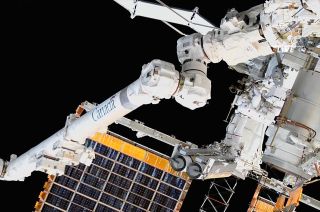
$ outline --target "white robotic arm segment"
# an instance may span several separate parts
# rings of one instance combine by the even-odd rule
[[[139,105],[152,103],[154,104],[158,103],[162,99],[168,99],[172,97],[172,96],[178,88],[179,84],[179,72],[175,70],[175,68],[173,64],[159,60],[153,60],[153,61],[143,66],[140,78],[135,82],[129,86],[126,93],[130,102],[135,105]]]
[[[149,94],[158,99],[167,99],[171,98],[173,94],[174,94],[178,87],[179,81],[179,72],[175,70],[175,68],[173,64],[159,60],[155,60],[143,67],[144,73],[140,76],[141,81],[142,91]]]
[[[177,102],[186,107],[192,110],[204,106],[211,97],[211,82],[207,75],[207,64],[209,60],[203,49],[202,34],[196,33],[191,35],[180,38],[177,42],[177,53],[180,63],[182,63],[182,68],[180,80],[181,87],[177,91],[175,95],[174,95]]]
[[[269,1],[263,5],[259,5],[248,10],[240,13],[233,9],[228,12],[226,16],[222,19],[220,27],[215,29],[203,36],[201,48],[206,58],[215,63],[219,62],[223,60],[230,66],[234,66],[243,63],[247,63],[248,61],[261,56],[265,56],[273,54],[275,50],[282,52],[286,52],[297,46],[300,38],[307,37],[320,37],[320,28],[319,13],[315,12],[318,9],[310,10],[306,8],[320,7],[318,0],[311,0],[303,6],[300,1],[291,1],[281,0],[279,1]],[[183,54],[178,53],[178,56]]]
[[[204,36],[199,33],[195,33],[190,35],[182,37],[181,38],[177,40],[177,53],[178,59],[181,64],[183,64],[186,62],[195,60],[196,61],[202,62],[206,65],[210,61],[203,49],[203,37]]]
[[[240,63],[244,63],[252,59],[256,58],[260,56],[266,56],[272,54],[273,52],[269,45],[264,38],[260,34],[259,30],[258,29],[248,32],[239,32],[232,34],[227,34],[223,31],[213,31],[207,34],[204,39],[204,49],[209,58],[213,62],[218,62],[222,59],[230,66],[236,65]]]
[[[9,162],[0,161],[0,180],[22,180],[36,170],[45,172],[49,174],[63,174],[66,165],[76,165],[80,163],[90,165],[94,157],[94,153],[92,149],[84,146],[85,140],[90,137],[95,133],[104,129],[115,121],[143,104],[157,103],[163,98],[170,98],[174,92],[178,89],[179,83],[179,74],[174,68],[173,64],[158,60],[154,60],[143,67],[140,78],[99,105],[93,108],[81,117],[71,113],[66,122],[66,126],[27,152],[17,158],[14,154]]]
[[[181,77],[182,79],[181,84],[182,84],[181,88],[174,96],[176,101],[180,104],[192,110],[202,107],[207,104],[207,102],[211,97],[211,82],[203,72],[199,70],[189,69],[190,70],[181,72]],[[198,63],[200,64],[195,64],[200,66],[201,65],[205,66],[205,65]],[[189,64],[185,64],[186,67]]]
[[[261,10],[262,6],[258,6],[239,14],[236,10],[232,10],[223,18],[219,29],[215,29],[203,36],[203,48],[205,53],[212,63],[216,63],[223,60],[230,66],[234,66],[240,63],[245,63],[252,59],[262,56],[266,56],[272,54],[273,52],[265,38],[261,34],[258,23],[258,17]]]
[[[222,20],[219,28],[215,29],[203,36],[203,50],[210,61],[216,63],[224,60],[230,67],[241,63],[245,63],[252,59],[256,58],[260,56],[264,56],[272,54],[273,52],[268,43],[259,30],[259,14],[263,9],[263,5],[259,5],[246,11],[239,13],[234,9],[230,10]]]

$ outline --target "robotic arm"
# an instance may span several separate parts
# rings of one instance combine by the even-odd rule
[[[188,54],[190,50],[186,51],[186,47],[194,47],[187,44],[191,40],[198,39],[199,43],[197,52],[200,57],[206,57],[207,62],[217,63],[223,60],[230,66],[234,66],[238,64],[245,63],[256,58],[270,55],[276,52],[280,53],[292,51],[295,48],[299,48],[303,39],[307,38],[311,39],[320,37],[320,24],[319,20],[320,16],[320,4],[319,0],[297,1],[269,1],[263,5],[259,5],[240,13],[233,9],[229,11],[221,21],[220,28],[216,28],[205,35],[198,34],[196,35],[190,35],[190,39],[183,38],[178,41],[178,59],[186,57],[182,53]]]
[[[198,72],[193,73],[192,69],[188,74],[189,69],[179,73],[171,63],[166,62],[159,60],[155,60],[143,66],[139,79],[98,105],[94,105],[86,102],[81,107],[87,111],[81,118],[79,114],[71,114],[67,119],[65,127],[19,157],[12,155],[9,163],[0,159],[0,180],[7,180],[11,181],[24,180],[25,177],[30,176],[32,171],[40,171],[55,175],[59,175],[63,174],[66,165],[76,165],[80,163],[90,165],[94,157],[94,151],[84,146],[85,140],[97,132],[105,131],[108,125],[113,123],[120,118],[144,104],[155,104],[159,103],[161,99],[168,99],[172,97],[176,97],[177,101],[188,108],[193,109],[204,106],[209,91],[193,86],[193,82],[199,83],[200,87],[205,79],[205,68],[198,77]],[[206,81],[205,85],[210,87],[210,81]]]

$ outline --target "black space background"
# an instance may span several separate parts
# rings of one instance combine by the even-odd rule
[[[5,19],[1,30],[2,62],[1,91],[2,133],[0,157],[6,159],[13,153],[20,155],[64,126],[66,116],[75,110],[78,104],[86,100],[99,103],[137,79],[142,65],[156,58],[173,63],[179,71],[180,65],[176,57],[176,40],[181,36],[161,22],[138,17],[131,21],[129,12],[112,1],[47,1],[26,0],[18,2],[19,11]],[[226,124],[222,121],[228,112],[233,96],[228,90],[229,86],[242,76],[228,69],[226,63],[209,65],[208,75],[212,82],[212,98],[209,105],[194,111],[182,107],[173,100],[163,100],[160,104],[144,106],[129,114],[128,118],[137,119],[154,128],[183,140],[189,140],[200,145],[210,143],[216,140],[221,140],[224,136]],[[10,209],[0,211],[32,211],[47,175],[37,172],[23,182],[0,182],[2,208],[9,205]],[[239,12],[264,1],[220,1],[216,4],[212,1],[172,1],[166,0],[169,5],[191,10],[197,5],[202,15],[217,26],[228,9],[235,7]],[[246,211],[257,184],[249,179],[239,183],[228,211]],[[183,212],[198,211],[210,182],[194,181],[184,203]],[[319,196],[319,190],[310,185],[305,192],[311,194],[315,190],[314,197]],[[310,207],[300,206],[297,211],[312,211]],[[183,32],[192,33],[188,28],[179,27]]]

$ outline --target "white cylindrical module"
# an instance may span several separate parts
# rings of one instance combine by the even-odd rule
[[[320,139],[320,79],[320,73],[315,71],[300,71],[292,89],[294,96],[291,102],[291,104],[287,114],[285,114],[288,119],[298,122],[312,129],[317,133],[315,139],[318,140]],[[305,129],[303,133],[306,133]]]
[[[288,102],[287,108],[283,109],[282,118],[279,118],[280,125],[276,127],[271,128],[269,132],[270,133],[269,138],[266,144],[267,146],[264,152],[263,161],[282,171],[302,178],[306,180],[316,175],[315,165],[319,159],[319,154],[316,149],[319,148],[320,134],[320,73],[316,71],[305,70],[301,70],[298,75],[292,88],[293,96]]]

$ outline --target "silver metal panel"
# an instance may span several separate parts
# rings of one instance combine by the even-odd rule
[[[320,124],[320,73],[312,71],[300,71],[296,80],[293,87],[294,96],[290,107],[286,115],[288,119],[296,121],[301,123],[313,129],[318,133],[317,137],[319,140]]]
[[[302,169],[286,162],[278,159],[278,158],[273,157],[271,156],[265,155],[262,157],[262,161],[266,163],[271,164],[280,170],[297,175],[298,175],[305,179],[309,179],[310,177],[310,176],[304,173]]]

